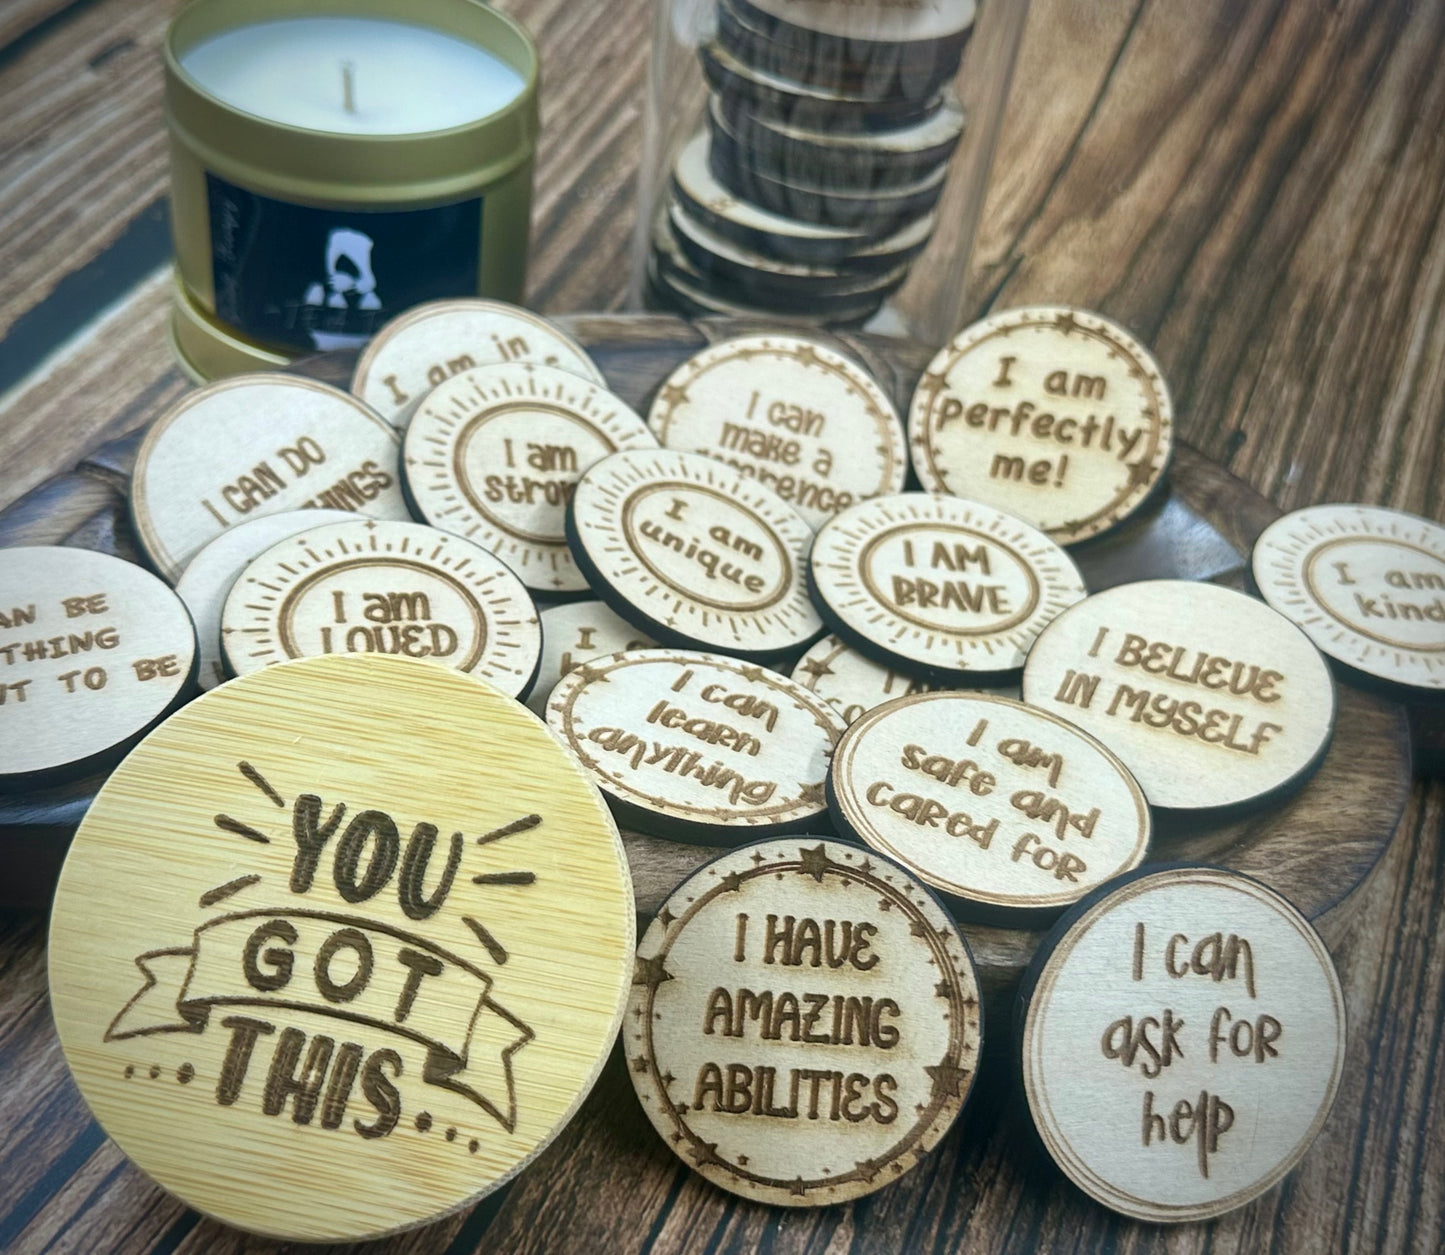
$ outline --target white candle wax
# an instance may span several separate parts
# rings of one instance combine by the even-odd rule
[[[320,17],[266,21],[224,31],[181,54],[180,65],[204,90],[234,108],[276,123],[329,132],[374,135],[409,134],[449,129],[491,114],[517,97],[525,85],[522,76],[491,52],[434,29],[398,22],[359,17]]]

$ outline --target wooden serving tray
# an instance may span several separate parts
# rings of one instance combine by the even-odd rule
[[[1410,790],[1409,736],[1401,705],[1341,683],[1334,740],[1318,772],[1292,798],[1250,814],[1181,823],[1158,822],[1150,861],[1204,860],[1254,875],[1280,891],[1316,922],[1342,903],[1375,867],[1394,832]],[[1281,513],[1264,498],[1189,447],[1180,444],[1167,487],[1143,514],[1121,530],[1073,551],[1091,590],[1147,578],[1192,578],[1243,587],[1246,557],[1257,535]],[[126,506],[128,478],[145,425],[97,449],[74,470],[50,480],[0,514],[0,546],[65,543],[138,559]],[[663,315],[582,315],[556,320],[587,348],[617,393],[643,413],[653,391],[678,364],[714,340],[779,327],[755,320],[709,319],[694,323]],[[45,906],[66,847],[102,778],[93,778],[40,792],[0,797],[0,904]],[[721,851],[624,832],[639,913],[649,917],[686,874]],[[858,332],[818,336],[861,360],[905,412],[916,380],[933,353],[927,346]],[[1038,944],[1046,921],[1036,930],[993,926],[963,919],[986,993],[1011,991]],[[301,364],[298,370],[346,387],[352,365],[348,355],[325,355]]]

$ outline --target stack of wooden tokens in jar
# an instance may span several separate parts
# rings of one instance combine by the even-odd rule
[[[1253,569],[1265,601],[1214,583],[1151,579],[1090,593],[1071,553],[1157,504],[1173,451],[1173,403],[1156,361],[1130,333],[1094,313],[1050,306],[1008,310],[962,331],[931,361],[904,416],[860,363],[835,346],[783,333],[718,341],[677,366],[638,413],[614,393],[582,347],[540,318],[489,301],[424,305],[387,326],[360,358],[349,394],[293,375],[246,376],[194,392],[152,427],[136,461],[132,506],[144,553],[190,608],[200,638],[159,579],[73,549],[0,553],[9,600],[43,617],[35,650],[0,642],[33,670],[28,722],[0,721],[6,758],[32,773],[91,767],[135,744],[79,830],[56,897],[50,970],[57,1025],[78,1084],[112,1136],[161,1182],[209,1213],[276,1236],[342,1240],[422,1222],[496,1187],[564,1127],[619,1035],[631,1082],[665,1146],[722,1189],[785,1207],[839,1203],[887,1186],[921,1160],[954,1125],[978,1077],[985,1030],[979,972],[957,920],[1051,925],[1008,1018],[986,1026],[1012,1056],[1039,1139],[1068,1179],[1107,1207],[1151,1221],[1203,1220],[1257,1197],[1300,1161],[1329,1111],[1344,1066],[1344,999],[1327,949],[1304,916],[1268,884],[1216,866],[1146,867],[1155,823],[1261,807],[1298,789],[1328,749],[1336,704],[1331,658],[1417,695],[1445,691],[1445,528],[1385,511],[1328,506],[1286,517],[1262,536]],[[287,1210],[189,1166],[221,1144],[253,1182],[280,1181],[317,1153],[354,1162],[370,1184],[345,1205]],[[618,824],[655,841],[731,847],[681,880],[637,939]],[[125,647],[120,676],[68,664],[81,628]],[[400,1176],[428,1183],[400,1200],[382,1186]],[[195,668],[207,696],[178,711]]]
[[[665,305],[691,313],[767,313],[799,316],[830,325],[860,325],[906,279],[911,261],[925,247],[965,116],[950,88],[973,23],[974,0],[903,6],[851,6],[821,1],[719,0],[715,34],[697,50],[708,92],[706,125],[677,153],[655,233],[650,275],[654,293]]]

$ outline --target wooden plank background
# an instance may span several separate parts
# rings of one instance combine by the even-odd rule
[[[1124,321],[1156,348],[1175,391],[1181,434],[1286,508],[1325,499],[1373,501],[1441,518],[1445,493],[1445,0],[1034,0],[978,249],[979,285],[997,307],[1032,300],[1079,302]],[[682,1169],[648,1128],[615,1059],[578,1120],[517,1183],[473,1210],[384,1246],[404,1252],[823,1251],[1440,1252],[1445,1236],[1445,783],[1418,784],[1391,851],[1328,934],[1347,988],[1352,1035],[1342,1096],[1317,1146],[1280,1189],[1216,1224],[1167,1230],[1135,1225],[1093,1207],[1036,1156],[1003,1076],[1004,1026],[993,1025],[994,1078],[937,1154],[900,1185],[853,1206],[792,1215],[731,1200]],[[157,52],[172,0],[3,0],[0,28],[0,508],[134,422],[144,409],[185,389],[165,350],[165,157]],[[195,1216],[148,1184],[91,1122],[65,1072],[45,1001],[43,919],[0,915],[0,1251],[226,1252],[275,1250]],[[545,310],[613,309],[623,302],[652,3],[647,0],[510,0],[543,48],[544,125],[534,229],[532,303]]]

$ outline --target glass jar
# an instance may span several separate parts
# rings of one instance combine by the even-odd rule
[[[633,307],[671,309],[688,315],[763,316],[828,327],[862,326],[942,343],[973,314],[967,289],[970,257],[1029,0],[889,0],[657,0],[632,267]]]

